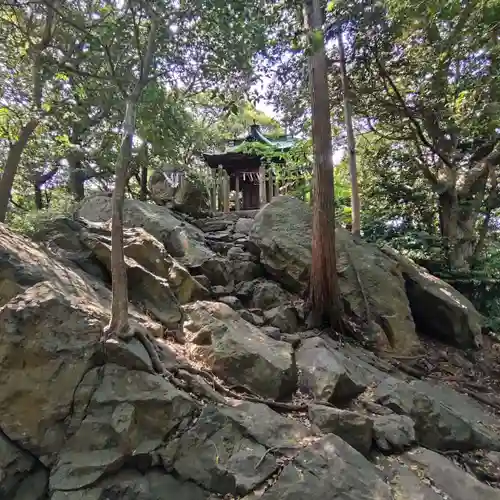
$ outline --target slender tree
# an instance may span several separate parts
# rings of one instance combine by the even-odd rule
[[[31,115],[20,130],[17,139],[11,142],[6,160],[0,180],[0,222],[5,222],[11,192],[15,177],[23,154],[30,140],[41,121],[43,113],[42,108],[43,74],[42,59],[44,52],[49,46],[53,36],[55,27],[55,18],[52,6],[42,5],[43,12],[43,23],[38,34],[36,27],[26,35],[20,30],[25,38],[25,42],[29,47],[27,55],[30,60],[32,105]],[[28,13],[19,10],[18,14],[28,17]],[[40,39],[36,44],[31,41],[39,35]],[[11,7],[16,10],[16,5]]]
[[[128,312],[128,295],[126,267],[123,243],[123,211],[128,169],[132,154],[133,138],[135,133],[136,115],[136,108],[142,93],[149,80],[149,74],[152,64],[155,47],[158,22],[154,13],[150,12],[150,24],[148,40],[141,63],[141,70],[139,78],[132,91],[125,99],[125,113],[122,130],[122,135],[116,169],[115,183],[112,200],[112,217],[111,238],[112,242],[111,259],[112,289],[112,308],[110,322],[103,331],[106,339],[112,336],[127,337],[131,334],[130,330]]]
[[[332,147],[332,136],[327,75],[327,62],[324,43],[323,26],[323,15],[319,0],[305,0],[304,9],[305,13],[304,17],[309,39],[309,80],[311,100],[312,130],[314,157],[313,178],[314,176],[313,204],[312,264],[309,291],[310,311],[309,322],[310,326],[318,326],[326,320],[334,327],[341,325],[342,309],[336,271],[334,197]]]
[[[352,119],[352,108],[349,81],[347,73],[346,57],[342,30],[339,29],[337,38],[338,43],[341,77],[343,95],[344,109],[344,119],[347,138],[349,165],[349,169],[351,181],[351,189],[352,233],[354,238],[360,239],[360,199],[357,175],[356,150]]]

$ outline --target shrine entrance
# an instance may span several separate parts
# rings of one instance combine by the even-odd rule
[[[258,125],[252,125],[250,135],[244,139],[234,140],[231,148],[221,154],[203,154],[205,161],[212,171],[213,180],[212,189],[212,207],[213,211],[248,210],[258,209],[271,200],[278,192],[277,177],[272,166],[266,165],[259,156],[238,151],[244,142],[261,142],[280,153],[289,150],[295,140],[286,136],[273,140],[266,137],[260,132]],[[278,153],[276,163],[280,161]]]

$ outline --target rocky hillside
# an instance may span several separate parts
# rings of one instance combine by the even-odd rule
[[[205,500],[218,498],[256,500],[368,500],[500,500],[500,354],[495,345],[481,335],[481,317],[464,296],[393,251],[354,242],[346,231],[337,229],[338,275],[344,302],[359,336],[351,340],[304,328],[303,295],[310,265],[311,217],[310,208],[293,198],[278,197],[256,214],[246,213],[194,219],[151,204],[128,200],[125,207],[125,236],[131,319],[140,335],[127,343],[115,340],[99,343],[101,332],[109,317],[110,289],[110,198],[104,195],[86,199],[73,219],[58,218],[37,234],[34,242],[21,237],[0,224],[0,500]]]

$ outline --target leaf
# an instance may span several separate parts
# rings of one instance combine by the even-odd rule
[[[335,0],[329,0],[327,4],[327,12],[333,12],[333,11],[335,7]]]

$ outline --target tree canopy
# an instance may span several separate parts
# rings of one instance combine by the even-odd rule
[[[128,99],[144,70],[144,54],[153,18],[157,24],[151,66],[138,99],[126,183],[126,195],[147,199],[146,177],[166,164],[203,165],[202,153],[218,150],[227,140],[245,135],[252,123],[260,124],[267,135],[295,134],[301,142],[279,167],[308,172],[313,164],[313,137],[308,62],[315,45],[309,43],[302,2],[283,1],[199,0],[192,1],[88,0],[1,0],[0,9],[0,219],[28,232],[39,218],[68,209],[92,190],[113,190]],[[361,205],[361,237],[390,244],[436,272],[474,278],[495,275],[500,207],[500,117],[500,0],[462,0],[398,1],[338,0],[320,3],[327,61],[328,92],[334,149],[347,148],[347,121],[353,125]],[[335,170],[337,221],[351,224],[351,189],[346,158]],[[275,108],[274,117],[259,110],[259,100]],[[353,115],[345,122],[345,109]]]

